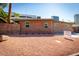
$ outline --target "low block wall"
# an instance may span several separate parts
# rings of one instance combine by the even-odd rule
[[[20,32],[20,25],[18,24],[10,24],[4,23],[0,23],[0,34],[16,34]]]
[[[69,31],[73,31],[72,24],[68,23],[59,23],[55,22],[54,25],[53,29],[54,27],[54,32],[63,32],[67,30]]]

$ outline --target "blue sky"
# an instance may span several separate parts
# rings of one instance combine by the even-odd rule
[[[12,12],[16,12],[21,14],[25,14],[34,15],[41,16],[43,18],[51,18],[51,16],[59,16],[60,20],[64,19],[64,21],[72,21],[73,23],[74,19],[74,15],[76,14],[79,14],[79,4],[75,3],[13,3],[12,6]],[[3,10],[8,11],[8,7],[7,7]]]

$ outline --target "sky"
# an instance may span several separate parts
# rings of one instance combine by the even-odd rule
[[[12,6],[12,12],[20,13],[21,14],[25,14],[32,15],[41,16],[41,18],[51,18],[51,16],[59,16],[59,20],[62,21],[62,20],[65,21],[74,22],[74,16],[75,14],[79,14],[79,3],[13,3]],[[7,12],[8,10],[8,5],[4,10]]]

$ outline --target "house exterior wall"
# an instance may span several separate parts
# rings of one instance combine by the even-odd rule
[[[20,21],[21,33],[53,33],[53,24],[52,26],[53,22],[52,20],[28,20],[29,24],[30,24],[28,29],[27,27],[26,29],[25,22],[27,21],[22,21],[24,20]],[[44,25],[45,22],[49,23],[48,24],[48,28],[45,28]]]
[[[29,28],[26,28],[25,24],[26,26],[26,20],[21,20],[20,19],[19,24],[12,24],[4,23],[0,23],[0,34],[13,34],[24,33],[22,34],[26,33],[24,34],[29,33],[44,33],[48,34],[49,33],[62,32],[65,30],[73,31],[72,25],[74,25],[72,23],[58,22],[60,21],[57,22],[49,19],[45,20],[41,20],[43,19],[39,20],[27,20],[29,23]],[[48,28],[45,28],[44,26],[45,22],[48,23]]]
[[[28,28],[26,28],[25,24],[26,20],[23,21],[23,20],[20,21],[21,31],[21,33],[49,33],[62,32],[66,30],[73,31],[72,24],[73,23],[60,22],[59,20],[58,22],[51,20],[47,19],[49,20],[28,20],[30,24],[30,27]],[[47,22],[48,24],[48,28],[44,28],[44,23]]]

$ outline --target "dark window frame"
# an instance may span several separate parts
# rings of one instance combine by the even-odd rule
[[[25,23],[25,27],[28,28],[30,27],[30,25],[29,21],[26,21]]]
[[[48,27],[48,22],[45,22],[44,24],[44,28],[48,28],[49,26]]]

